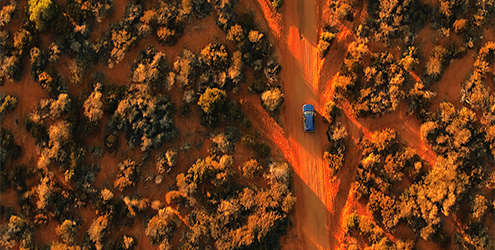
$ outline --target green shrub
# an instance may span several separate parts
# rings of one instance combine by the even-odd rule
[[[180,112],[181,117],[185,117],[190,114],[190,109],[189,105],[185,104],[184,104],[182,105],[181,105],[179,109],[179,114]]]
[[[193,0],[192,2],[194,13],[199,19],[201,19],[207,17],[210,13],[212,9],[212,8],[208,0]]]

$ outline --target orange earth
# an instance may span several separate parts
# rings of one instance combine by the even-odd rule
[[[242,108],[249,116],[255,128],[277,148],[273,156],[287,159],[294,169],[294,183],[297,201],[293,219],[293,228],[282,239],[283,249],[338,249],[342,216],[355,211],[368,216],[367,210],[351,198],[349,192],[360,157],[358,143],[363,136],[367,137],[374,131],[390,127],[397,131],[402,142],[414,148],[424,160],[432,165],[436,156],[429,146],[420,140],[419,131],[420,122],[414,117],[406,115],[405,105],[401,104],[398,110],[376,119],[354,117],[347,102],[338,102],[344,114],[339,120],[346,126],[349,136],[343,169],[335,176],[331,176],[322,156],[327,143],[326,124],[322,116],[325,103],[333,97],[332,81],[342,65],[349,44],[352,40],[352,31],[366,16],[366,8],[361,6],[354,21],[341,23],[332,18],[327,1],[299,0],[286,0],[280,12],[273,11],[268,0],[250,0],[240,2],[239,10],[253,10],[256,14],[256,22],[268,32],[282,66],[282,78],[285,102],[276,121],[261,106],[258,96],[248,95],[245,86],[235,98],[241,102]],[[185,34],[174,47],[165,47],[150,39],[141,40],[138,46],[129,51],[124,60],[111,69],[102,63],[87,73],[85,80],[95,71],[100,71],[108,77],[109,82],[117,84],[127,84],[130,73],[129,67],[140,49],[150,44],[167,53],[169,64],[184,47],[196,53],[213,39],[225,42],[225,34],[215,24],[215,17],[211,15],[200,21],[196,19],[186,28]],[[19,101],[16,110],[4,118],[3,126],[10,130],[23,149],[22,157],[16,161],[32,166],[36,164],[38,153],[33,138],[24,131],[23,118],[35,107],[39,100],[49,97],[26,72],[19,83],[8,83],[0,87],[0,92],[16,95]],[[467,55],[454,61],[446,68],[441,80],[432,87],[434,91],[445,90],[434,99],[433,104],[437,104],[446,98],[458,106],[460,82],[467,78],[472,67],[474,51],[468,51]],[[209,142],[201,139],[207,130],[199,125],[198,115],[193,113],[187,118],[175,117],[177,124],[186,124],[188,133],[182,134],[177,142],[166,147],[178,147],[186,142],[199,146],[187,156],[179,154],[179,166],[172,171],[174,175],[191,165],[196,158],[206,155]],[[105,155],[98,163],[105,166],[97,177],[96,186],[102,188],[107,180],[113,179],[117,169],[117,162],[128,156],[139,160],[143,154],[138,150],[128,150],[123,142],[117,157]],[[321,60],[317,55],[316,49],[319,33],[324,22],[338,26],[341,31],[325,59]],[[303,132],[300,111],[304,103],[314,104],[319,114],[316,120],[316,132],[311,134]],[[142,196],[163,201],[167,188],[174,180],[166,175],[164,180],[157,188],[149,189],[150,182],[140,182],[138,189]],[[131,234],[137,237],[138,249],[152,249],[150,239],[144,235],[144,222],[137,220],[133,227],[125,229],[122,234]],[[105,20],[93,34],[97,35],[123,16],[125,0],[115,0],[115,10],[113,15]],[[50,223],[37,230],[36,242],[47,243],[55,240],[55,223]],[[88,228],[96,213],[93,209],[81,208],[79,212],[84,220],[80,235]],[[0,195],[1,205],[17,207],[15,193],[9,192]],[[68,79],[71,60],[62,57],[59,63],[61,74]],[[236,146],[236,163],[243,162],[249,157],[249,152],[241,146]],[[9,27],[15,32],[24,16],[24,12],[20,11]],[[440,249],[437,245],[420,240],[417,246],[421,249]],[[98,134],[88,139],[89,144],[102,146],[102,142],[98,140],[103,132],[102,127]],[[410,229],[399,227],[396,234],[414,237]],[[71,93],[76,96],[82,92],[81,87],[69,85]],[[182,98],[178,92],[171,95],[175,103]],[[431,48],[431,41],[424,39],[424,49]],[[420,34],[420,39],[429,35],[426,27]],[[20,119],[19,125],[12,123],[14,115]],[[57,178],[63,182],[63,173],[56,172]],[[448,227],[456,227],[456,222],[446,222]],[[18,8],[23,9],[27,1],[21,1]],[[493,36],[493,31],[486,31],[486,37]],[[25,73],[29,67],[27,61],[24,67]],[[156,174],[153,167],[148,172]],[[65,1],[54,1],[62,5]],[[198,119],[193,122],[189,119]]]

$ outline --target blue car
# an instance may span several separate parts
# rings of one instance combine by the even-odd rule
[[[310,104],[307,104],[303,105],[303,119],[304,131],[307,132],[314,132],[315,128],[315,117],[314,106]]]

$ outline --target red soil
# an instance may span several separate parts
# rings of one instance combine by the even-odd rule
[[[348,128],[349,137],[344,168],[332,178],[323,159],[323,150],[326,143],[325,126],[320,115],[316,118],[317,133],[305,134],[301,127],[300,109],[303,103],[313,103],[321,115],[325,103],[333,98],[333,79],[339,70],[352,37],[352,27],[366,17],[365,7],[361,6],[353,23],[328,20],[332,24],[338,24],[341,31],[325,59],[319,60],[316,54],[316,45],[321,21],[328,17],[329,13],[321,13],[321,9],[327,9],[325,1],[286,0],[280,14],[274,11],[267,0],[240,2],[240,8],[245,9],[251,8],[264,15],[265,19],[259,21],[260,15],[256,15],[256,19],[265,30],[269,27],[271,39],[274,43],[283,67],[282,75],[286,102],[280,113],[281,119],[277,122],[259,105],[259,97],[242,93],[236,98],[245,100],[242,108],[250,117],[254,124],[268,137],[291,164],[296,174],[294,180],[297,199],[294,221],[294,227],[284,239],[284,249],[336,249],[341,238],[341,221],[344,216],[355,211],[363,215],[370,216],[369,212],[353,199],[349,193],[360,157],[358,145],[361,136],[369,137],[373,131],[389,127],[396,129],[403,143],[415,148],[422,158],[432,165],[436,156],[429,146],[421,140],[418,133],[420,124],[415,118],[406,115],[404,105],[399,105],[399,110],[376,119],[354,117],[347,102],[339,102],[345,116],[339,119]],[[153,39],[145,39],[128,52],[124,60],[110,69],[104,63],[86,73],[85,82],[95,70],[103,72],[112,83],[127,84],[130,73],[129,67],[140,49],[150,44],[167,53],[169,63],[185,47],[196,53],[214,38],[225,43],[225,35],[215,24],[216,17],[211,16],[201,20],[194,19],[187,27],[184,35],[179,41],[180,46],[169,47],[160,45]],[[34,139],[23,130],[23,118],[33,109],[40,99],[47,98],[46,93],[26,73],[18,84],[8,83],[0,87],[0,93],[14,94],[20,99],[14,112],[6,116],[3,125],[14,133],[16,140],[24,149],[23,155],[18,161],[35,167],[38,152],[35,147],[25,147],[34,144]],[[186,124],[188,132],[180,135],[178,141],[166,146],[178,148],[186,142],[191,143],[193,148],[187,155],[179,153],[178,166],[172,170],[172,176],[189,166],[199,157],[206,155],[209,140],[196,139],[205,135],[205,130],[198,123],[197,113],[185,118],[176,115],[176,124]],[[470,53],[461,59],[455,60],[446,70],[440,82],[433,86],[434,90],[443,90],[433,103],[433,107],[444,98],[454,103],[458,98],[459,82],[467,76],[472,64],[472,57]],[[101,189],[107,180],[111,184],[114,179],[118,162],[130,156],[138,162],[143,154],[137,149],[128,151],[125,140],[121,138],[122,146],[116,157],[107,154],[96,162],[103,166],[95,185]],[[148,188],[155,183],[141,181],[137,188],[142,196],[163,201],[167,188],[174,180],[166,175],[164,181],[156,188]],[[122,234],[130,234],[137,237],[138,249],[152,249],[149,237],[145,236],[143,219],[140,215],[133,226],[120,229]],[[94,39],[124,15],[124,0],[115,0],[115,14],[104,20],[93,34]],[[85,231],[96,216],[96,211],[89,206],[77,210],[84,220],[80,235]],[[48,224],[44,233],[37,235],[37,241],[47,243],[54,239],[53,224]],[[239,164],[248,159],[249,152],[241,146],[236,148],[235,164]],[[89,144],[102,146],[102,142],[98,141],[104,131],[102,127],[97,135],[87,139]],[[15,193],[9,192],[0,196],[0,202],[8,204],[14,199]],[[67,78],[70,61],[60,58],[62,74]],[[420,240],[417,245],[422,249],[434,249],[435,245]],[[70,86],[72,94],[79,95],[83,89],[76,86]],[[174,103],[181,103],[181,93],[172,93]],[[12,121],[14,115],[19,117],[21,128],[17,128]],[[20,17],[14,20],[13,28],[18,27],[23,14],[21,10]],[[156,174],[154,167],[148,167],[145,171],[149,174]],[[429,40],[423,49],[431,48],[433,43]],[[485,37],[493,37],[493,31],[487,31]],[[58,180],[63,180],[62,173],[57,173]],[[412,72],[412,76],[418,81],[417,75]],[[428,36],[420,33],[420,39]],[[25,70],[30,68],[26,62]]]
[[[193,164],[199,158],[205,158],[210,141],[207,137],[206,129],[200,125],[199,113],[192,107],[191,115],[182,118],[176,111],[175,120],[176,124],[181,124],[181,134],[175,142],[162,147],[159,152],[172,147],[178,149],[186,142],[191,144],[191,150],[186,153],[179,151],[178,156],[178,163],[169,174],[165,174],[162,184],[157,185],[150,177],[158,174],[154,166],[155,152],[150,155],[150,160],[141,168],[142,180],[138,182],[136,189],[141,196],[150,200],[159,200],[165,203],[165,195],[170,185],[175,182],[174,176]],[[106,63],[101,63],[95,67],[89,69],[84,76],[83,83],[89,82],[93,72],[98,71],[104,74],[109,83],[124,85],[129,84],[130,66],[136,57],[139,51],[149,45],[153,45],[160,51],[166,52],[168,61],[170,65],[183,48],[187,48],[197,54],[209,43],[216,40],[224,44],[228,44],[225,38],[225,33],[215,25],[216,16],[212,15],[202,20],[192,19],[187,27],[177,46],[170,47],[159,44],[154,38],[143,39],[125,55],[124,60],[110,69]],[[41,99],[49,99],[48,95],[29,74],[30,65],[28,57],[24,64],[24,73],[20,82],[16,83],[8,82],[0,87],[0,93],[14,95],[19,99],[16,109],[4,118],[2,126],[10,130],[13,134],[17,144],[21,145],[23,152],[20,158],[11,164],[23,163],[29,167],[35,168],[39,153],[32,136],[28,134],[24,128],[24,118],[34,109]],[[100,165],[100,170],[95,182],[95,186],[100,189],[108,187],[113,191],[113,181],[118,171],[118,163],[129,157],[140,163],[143,155],[138,146],[132,151],[127,145],[127,141],[121,133],[120,138],[121,145],[115,156],[107,153],[100,159],[93,159],[88,151],[87,163]],[[137,249],[151,249],[156,247],[152,245],[149,237],[144,234],[145,228],[144,217],[138,214],[133,225],[121,228],[117,226],[113,232],[112,237],[116,239],[125,234],[135,236],[138,244]],[[123,17],[126,4],[124,0],[116,0],[113,14],[103,20],[101,24],[97,24],[92,36],[94,40],[114,23]],[[37,225],[35,237],[37,244],[48,244],[57,239],[55,232],[56,223],[52,222],[46,225]],[[80,240],[97,216],[97,212],[92,205],[88,205],[75,211],[82,219],[82,224],[78,235]],[[62,56],[56,67],[64,79],[68,83],[71,76],[70,68],[73,62],[68,56]],[[21,211],[16,202],[17,193],[13,191],[0,194],[1,205],[12,206],[17,212]],[[237,146],[234,158],[234,164],[240,165],[251,157],[252,151]],[[104,125],[100,125],[98,133],[86,139],[86,144],[103,147],[103,141]],[[74,97],[79,97],[86,89],[86,84],[76,85],[68,84],[70,94]],[[73,188],[64,180],[64,172],[54,167],[49,167],[60,184],[68,188]],[[24,12],[20,11],[18,16],[10,25],[11,32],[17,30],[24,16]],[[177,104],[182,103],[182,91],[175,89],[171,93],[172,101]],[[135,192],[127,191],[121,192],[114,190],[115,196],[126,195],[132,196]],[[38,185],[38,181],[33,178],[28,182],[28,189]],[[106,124],[109,116],[105,116],[99,124]],[[19,4],[21,11],[28,1],[23,1]],[[42,40],[50,41],[50,35],[43,35]],[[18,126],[13,121],[15,116],[19,119]],[[48,44],[43,43],[44,48],[48,48]],[[233,48],[228,46],[231,52]],[[254,102],[259,103],[258,99]]]

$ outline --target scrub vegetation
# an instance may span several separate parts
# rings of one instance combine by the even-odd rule
[[[7,93],[0,96],[1,145],[0,154],[1,201],[0,206],[0,249],[275,249],[280,247],[279,239],[290,225],[290,215],[296,200],[292,190],[292,170],[279,153],[272,155],[270,142],[261,136],[241,107],[237,93],[246,92],[253,78],[263,82],[263,86],[248,95],[258,95],[258,104],[274,115],[284,100],[279,74],[280,68],[267,35],[254,23],[254,14],[237,8],[238,1],[160,1],[31,0],[27,1],[4,1],[0,4],[1,54],[0,82],[6,87],[36,83],[43,98],[35,99],[27,94],[20,97]],[[204,20],[213,20],[206,29],[224,36],[210,38],[195,29]],[[239,139],[250,136],[254,145],[242,146]],[[201,49],[198,41],[189,41],[199,35],[208,41]],[[274,8],[280,8],[283,1],[273,1]],[[24,106],[24,100],[30,100],[33,106]],[[13,133],[12,124],[18,125]],[[182,44],[192,44],[191,49]]]
[[[494,113],[495,109],[494,80],[494,45],[495,6],[493,1],[472,2],[440,1],[337,1],[329,1],[331,15],[339,20],[331,23],[333,30],[347,28],[353,24],[352,37],[347,42],[347,51],[341,67],[333,82],[336,94],[334,100],[329,102],[325,112],[331,112],[334,105],[343,109],[345,116],[337,120],[355,124],[362,130],[358,140],[354,139],[361,157],[357,164],[345,164],[353,161],[344,157],[344,165],[334,145],[341,145],[334,138],[339,129],[335,121],[331,122],[327,133],[331,145],[324,155],[333,171],[344,168],[356,169],[347,202],[354,209],[343,213],[339,242],[344,249],[464,249],[494,249],[493,225],[494,197],[492,182],[494,174]],[[458,68],[449,68],[456,60],[469,61],[465,75],[455,78],[451,76]],[[365,124],[373,125],[375,132],[360,127]],[[320,56],[325,57],[325,50],[320,50]],[[402,124],[391,124],[392,119]],[[360,16],[367,10],[367,17]]]

